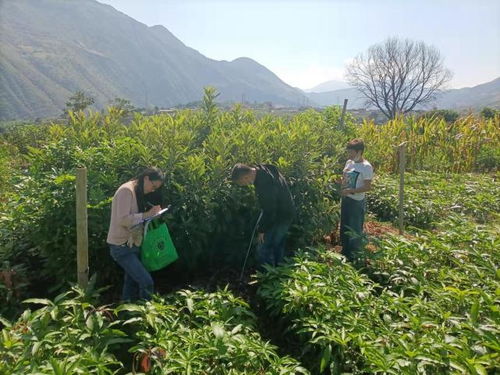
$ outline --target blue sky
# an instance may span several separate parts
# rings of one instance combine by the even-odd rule
[[[372,45],[392,36],[423,41],[438,48],[443,56],[446,66],[455,74],[449,88],[469,87],[500,77],[500,1],[494,0],[266,0],[98,0],[112,6],[135,19],[150,26],[162,24],[184,43],[212,59],[229,61],[239,57],[249,57],[264,65],[290,85],[306,89],[329,80],[342,80],[346,63]]]

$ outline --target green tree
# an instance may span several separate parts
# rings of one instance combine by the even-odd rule
[[[217,105],[215,102],[216,98],[220,95],[214,87],[208,86],[204,88],[204,95],[202,105],[201,107],[205,113],[208,118],[212,119],[215,115],[217,112]]]
[[[421,117],[427,118],[438,117],[443,118],[446,122],[451,123],[455,122],[459,117],[461,115],[457,112],[452,110],[442,109],[433,109],[435,110],[428,111],[421,115]]]
[[[83,91],[79,90],[74,93],[68,100],[66,103],[66,109],[65,113],[71,111],[75,112],[84,110],[95,103],[95,99],[91,96],[87,94]]]
[[[109,106],[117,109],[123,111],[124,115],[134,111],[136,108],[132,104],[130,100],[122,98],[117,97],[111,101],[110,102]]]
[[[491,119],[495,118],[495,115],[500,112],[499,111],[489,107],[484,107],[481,111],[480,113],[483,118],[487,119]]]

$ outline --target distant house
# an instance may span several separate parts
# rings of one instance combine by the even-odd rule
[[[159,114],[168,114],[172,115],[176,113],[179,110],[177,109],[171,108],[169,109],[160,109],[156,112]]]

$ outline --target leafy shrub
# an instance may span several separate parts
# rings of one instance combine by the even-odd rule
[[[76,248],[74,178],[76,168],[85,164],[88,170],[89,249],[91,273],[99,273],[99,283],[119,285],[120,272],[109,256],[106,244],[111,198],[119,185],[135,176],[141,168],[155,164],[166,172],[166,182],[162,187],[164,204],[172,204],[172,209],[166,220],[180,256],[179,261],[157,274],[180,283],[195,276],[212,275],[216,270],[241,267],[258,211],[252,188],[237,188],[227,181],[231,168],[236,162],[276,164],[290,182],[298,211],[291,229],[288,245],[290,249],[311,245],[335,228],[338,220],[338,194],[334,182],[343,168],[345,143],[356,134],[369,140],[367,158],[380,168],[380,172],[397,163],[391,144],[408,138],[411,142],[409,161],[411,168],[434,167],[457,170],[472,168],[478,147],[496,146],[498,139],[495,120],[484,121],[470,117],[448,124],[441,120],[394,120],[381,127],[366,122],[360,127],[347,115],[345,128],[339,129],[340,108],[333,107],[321,112],[310,110],[287,119],[269,115],[259,116],[238,106],[228,111],[220,111],[214,103],[216,92],[207,90],[200,110],[182,110],[173,115],[142,116],[138,114],[125,126],[121,112],[112,109],[106,114],[71,115],[66,124],[29,125],[16,127],[2,134],[0,157],[5,169],[0,169],[0,183],[12,188],[2,191],[0,223],[0,261],[23,267],[33,293],[46,293],[46,284],[56,290],[75,278],[75,254]],[[434,175],[416,174],[414,189],[411,181],[407,188],[406,221],[412,226],[429,227],[444,214],[455,212],[472,215],[480,222],[492,218],[490,207],[500,209],[494,177],[468,175],[451,183]],[[381,177],[374,191],[369,194],[369,208],[381,218],[393,221],[397,216],[397,186],[391,178]]]
[[[446,122],[450,123],[454,122],[459,118],[460,114],[457,112],[452,110],[442,109],[433,109],[435,110],[428,111],[421,115],[420,117],[427,118],[431,118],[436,117],[444,119]]]
[[[0,315],[6,317],[17,316],[22,310],[19,301],[27,297],[27,288],[29,284],[28,282],[27,269],[24,264],[11,265],[9,261],[4,261],[0,268],[0,300],[2,300],[2,304],[0,307]]]
[[[369,275],[386,289],[407,300],[412,300],[425,308],[436,310],[433,318],[422,324],[421,328],[429,328],[442,327],[439,334],[430,339],[435,349],[441,351],[441,356],[434,354],[434,363],[444,365],[444,369],[461,373],[486,373],[492,370],[498,360],[497,339],[499,333],[496,295],[499,289],[498,268],[500,260],[497,249],[500,244],[495,232],[485,227],[467,221],[462,217],[453,215],[438,225],[447,230],[437,233],[422,231],[412,240],[399,237],[387,238],[377,241],[377,259],[371,262],[367,270]],[[414,304],[411,309],[416,311]]]
[[[277,268],[268,268],[265,273],[259,273],[257,277],[259,284],[258,295],[262,300],[270,316],[286,319],[284,326],[288,326],[288,341],[299,341],[301,358],[308,367],[322,373],[328,368],[333,374],[360,371],[361,359],[358,346],[359,340],[352,340],[356,336],[365,341],[371,335],[368,317],[376,316],[370,312],[373,304],[370,281],[345,263],[336,255],[310,250],[310,251],[298,253],[293,262]]]
[[[264,341],[255,330],[256,320],[247,303],[236,297],[226,290],[220,290],[214,293],[183,290],[165,299],[159,298],[142,306],[134,305],[123,305],[118,309],[128,311],[133,315],[125,324],[131,323],[137,326],[136,335],[138,343],[129,350],[140,358],[145,367],[150,369],[151,374],[171,374],[187,373],[206,374],[210,373],[223,374],[239,374],[243,373],[260,374],[309,374],[307,370],[300,366],[297,361],[289,357],[279,357],[274,346]]]
[[[471,174],[455,174],[443,175],[427,172],[405,173],[404,221],[406,225],[422,228],[430,228],[443,218],[453,213],[469,215],[479,222],[485,222],[493,218],[500,208],[499,189],[494,176]],[[368,210],[376,214],[378,218],[395,222],[398,216],[399,192],[398,176],[378,175],[373,183],[374,189],[367,194]]]
[[[500,167],[500,148],[485,144],[481,147],[478,155],[476,161],[475,167],[476,171],[490,172],[491,171],[498,171]]]
[[[498,114],[498,110],[488,107],[484,107],[481,111],[480,113],[483,118],[488,119],[493,119]]]
[[[24,302],[45,306],[34,311],[26,310],[15,323],[11,323],[2,319],[2,323],[7,327],[2,330],[0,338],[0,374],[25,374],[29,373],[46,374],[70,374],[74,373],[117,374],[123,366],[112,353],[120,345],[131,341],[119,327],[121,323],[107,306],[95,307],[89,298],[81,289],[74,289],[56,297],[53,302],[45,299],[29,299]]]
[[[368,210],[376,214],[379,219],[396,222],[399,215],[399,185],[395,178],[389,178],[382,176],[377,176],[376,180],[373,185],[374,190],[367,194],[367,202]],[[404,219],[405,225],[408,225],[423,228],[427,228],[431,227],[438,216],[439,209],[432,204],[432,201],[418,196],[418,189],[412,188],[409,184],[405,186],[405,198],[403,207],[404,211]]]
[[[138,363],[142,370],[151,374],[178,373],[208,373],[227,374],[256,373],[277,374],[310,374],[292,357],[278,355],[274,346],[264,341],[256,331],[256,319],[245,302],[225,290],[209,293],[183,290],[166,298],[155,297],[154,301],[139,305],[132,304],[120,305],[115,310],[106,305],[97,307],[94,303],[100,292],[93,289],[92,281],[87,291],[77,288],[56,297],[53,301],[46,299],[31,299],[24,301],[42,307],[34,311],[27,309],[14,323],[0,317],[0,322],[5,326],[0,337],[0,374],[71,374],[75,373],[98,374],[122,374],[130,365],[134,374]],[[124,349],[132,353],[133,361],[125,354]]]
[[[14,146],[10,146],[4,143],[0,143],[0,200],[0,206],[5,198],[4,196],[6,192],[12,190],[12,186],[10,186],[11,178],[12,175],[15,171],[15,159],[16,150]]]
[[[299,359],[317,373],[341,374],[346,372],[355,373],[417,374],[482,373],[493,372],[498,359],[498,330],[495,294],[499,286],[494,269],[500,259],[492,254],[495,244],[490,245],[491,237],[480,235],[481,240],[492,256],[482,260],[475,256],[470,258],[471,264],[449,278],[449,268],[441,269],[440,264],[446,264],[449,253],[440,254],[441,248],[432,249],[433,242],[400,242],[394,247],[388,239],[384,244],[397,251],[388,250],[372,260],[373,268],[389,277],[380,279],[383,287],[374,283],[343,262],[339,255],[320,249],[299,253],[293,262],[257,275],[259,285],[258,294],[271,315],[286,321],[284,335],[289,342],[299,342],[301,349]],[[475,277],[479,274],[486,279],[487,289],[483,289]],[[454,285],[457,276],[468,282]],[[471,246],[470,254],[475,252]],[[369,268],[368,274],[374,276]]]
[[[269,116],[256,119],[254,114],[239,107],[227,112],[220,112],[211,102],[214,93],[207,92],[203,110],[178,112],[175,116],[161,115],[147,117],[137,114],[128,126],[122,125],[120,113],[113,111],[104,115],[96,113],[71,116],[67,125],[44,125],[42,141],[31,139],[28,127],[6,136],[9,144],[19,145],[24,142],[29,145],[19,149],[27,165],[27,170],[14,172],[13,181],[19,188],[8,197],[5,213],[0,219],[0,259],[26,265],[31,274],[30,281],[42,285],[44,280],[56,288],[76,277],[67,271],[75,268],[76,248],[74,178],[76,168],[85,164],[88,170],[89,251],[91,271],[99,274],[100,284],[118,284],[116,267],[110,259],[105,241],[109,223],[110,199],[120,184],[134,177],[139,170],[154,164],[166,171],[166,182],[162,188],[164,203],[172,204],[172,210],[167,222],[180,256],[180,260],[163,272],[173,279],[181,280],[225,267],[239,267],[242,263],[250,234],[258,214],[257,203],[251,188],[237,188],[227,182],[231,167],[237,162],[277,164],[289,181],[299,211],[290,236],[289,246],[293,248],[319,238],[335,225],[338,206],[332,187],[336,164],[346,139],[342,132],[332,128],[323,114],[312,111],[300,114],[289,121]]]

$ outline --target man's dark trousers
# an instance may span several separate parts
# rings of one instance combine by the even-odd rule
[[[285,250],[285,244],[288,230],[290,226],[290,222],[285,222],[274,225],[264,233],[264,242],[257,247],[257,258],[258,268],[261,269],[264,264],[276,266],[283,261]]]
[[[342,249],[342,253],[349,261],[353,261],[356,257],[361,249],[362,245],[362,238],[366,204],[366,200],[357,200],[347,197],[343,197],[341,201],[341,211],[340,234]]]

